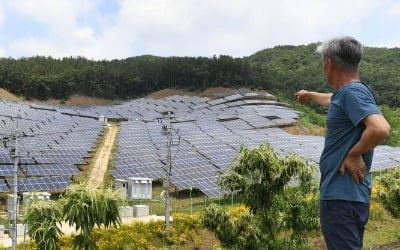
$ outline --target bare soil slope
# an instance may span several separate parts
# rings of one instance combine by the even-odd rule
[[[187,95],[194,96],[192,95],[213,97],[219,94],[232,92],[235,89],[220,87],[211,87],[213,88],[208,88],[202,92],[190,91],[185,90],[181,89],[166,89],[158,91],[152,93],[145,97],[157,99],[175,95]]]
[[[152,93],[145,97],[150,98],[157,99],[175,95],[193,95],[193,92],[188,91],[180,89],[163,89],[165,90],[160,90]]]
[[[20,101],[21,99],[15,95],[6,90],[2,88],[0,88],[0,99],[2,99],[14,101]]]
[[[109,100],[101,98],[89,97],[80,96],[76,95],[72,95],[66,102],[66,104],[71,105],[81,105],[85,106],[98,105],[104,105],[110,102],[109,101]]]

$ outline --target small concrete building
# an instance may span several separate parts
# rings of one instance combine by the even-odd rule
[[[134,177],[130,177],[127,179],[128,185],[127,195],[128,199],[152,199],[152,179],[148,178]]]

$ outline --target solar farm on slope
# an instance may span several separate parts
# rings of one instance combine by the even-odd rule
[[[14,147],[12,138],[18,125],[21,137],[19,147],[21,157],[18,189],[22,191],[61,191],[71,184],[73,177],[81,174],[81,169],[85,166],[105,128],[105,123],[98,120],[101,116],[120,121],[120,131],[112,164],[115,168],[109,172],[114,178],[143,177],[154,179],[165,179],[167,137],[161,134],[161,125],[159,121],[163,112],[172,111],[174,116],[172,125],[174,129],[173,137],[171,182],[177,189],[197,188],[210,198],[220,196],[224,193],[217,185],[218,172],[226,170],[233,161],[240,146],[257,146],[264,142],[270,143],[276,151],[283,154],[293,152],[304,157],[310,162],[318,163],[324,141],[323,137],[299,135],[291,135],[280,128],[297,122],[299,113],[286,105],[277,101],[271,94],[262,93],[237,92],[214,99],[191,96],[172,96],[160,99],[138,99],[112,106],[73,107],[32,103],[21,103],[5,101],[0,101],[0,133],[4,141],[0,146],[0,192],[9,192],[13,188],[14,161],[9,151]],[[379,146],[376,150],[372,171],[400,166],[400,149],[387,146]]]

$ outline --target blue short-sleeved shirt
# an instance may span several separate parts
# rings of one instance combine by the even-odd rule
[[[381,113],[370,90],[364,84],[357,82],[353,82],[339,89],[333,93],[327,116],[327,132],[325,140],[325,145],[320,160],[320,167],[321,177],[320,190],[321,200],[343,200],[364,202],[368,203],[370,201],[371,183],[371,177],[369,171],[371,167],[373,154],[373,150],[366,152],[363,156],[368,172],[363,183],[356,184],[347,170],[344,176],[340,175],[339,170],[342,163],[349,150],[358,142],[365,127],[362,122],[363,119],[372,114],[381,114]]]

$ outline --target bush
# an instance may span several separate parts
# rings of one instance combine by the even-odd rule
[[[137,222],[127,225],[122,225],[118,228],[100,229],[96,229],[91,236],[91,240],[96,242],[99,249],[111,249],[115,250],[132,249],[159,249],[165,246],[177,246],[179,250],[184,245],[190,243],[199,244],[200,241],[199,234],[201,227],[198,216],[194,215],[174,214],[173,217],[174,219],[171,225],[169,235],[165,235],[165,223],[162,221],[152,221],[148,223]]]
[[[175,249],[189,249],[187,246],[189,245],[191,249],[199,247],[201,243],[200,233],[203,229],[201,226],[198,215],[173,214],[174,219],[171,225],[170,232],[168,236],[165,233],[165,225],[164,221],[151,221],[147,223],[140,222],[136,222],[129,224],[123,224],[119,227],[95,228],[89,237],[91,242],[96,242],[97,249],[102,250],[106,249],[119,250],[124,250],[128,249],[132,250]],[[74,250],[73,243],[75,235],[69,236],[61,237],[58,245],[60,250]],[[36,245],[32,242],[28,242],[27,247],[28,250],[38,249]]]
[[[35,199],[27,206],[27,212],[24,218],[24,222],[28,225],[28,235],[35,241],[37,249],[41,249],[52,250],[58,249],[59,237],[62,233],[60,228],[61,226],[61,208],[53,201],[41,200]]]
[[[319,228],[318,194],[318,183],[316,179],[315,170],[312,166],[308,166],[303,158],[292,154],[285,156],[278,155],[269,144],[264,144],[257,148],[251,149],[242,147],[239,153],[238,162],[230,167],[228,171],[220,176],[219,185],[226,190],[242,195],[244,204],[248,208],[248,212],[244,209],[243,213],[228,212],[216,205],[211,205],[202,213],[201,222],[206,228],[214,232],[221,242],[222,246],[231,249],[298,249],[305,246],[307,233]]]
[[[400,218],[400,168],[396,168],[396,169],[388,171],[382,174],[374,179],[380,184],[378,192],[379,199],[387,210],[396,218]]]

